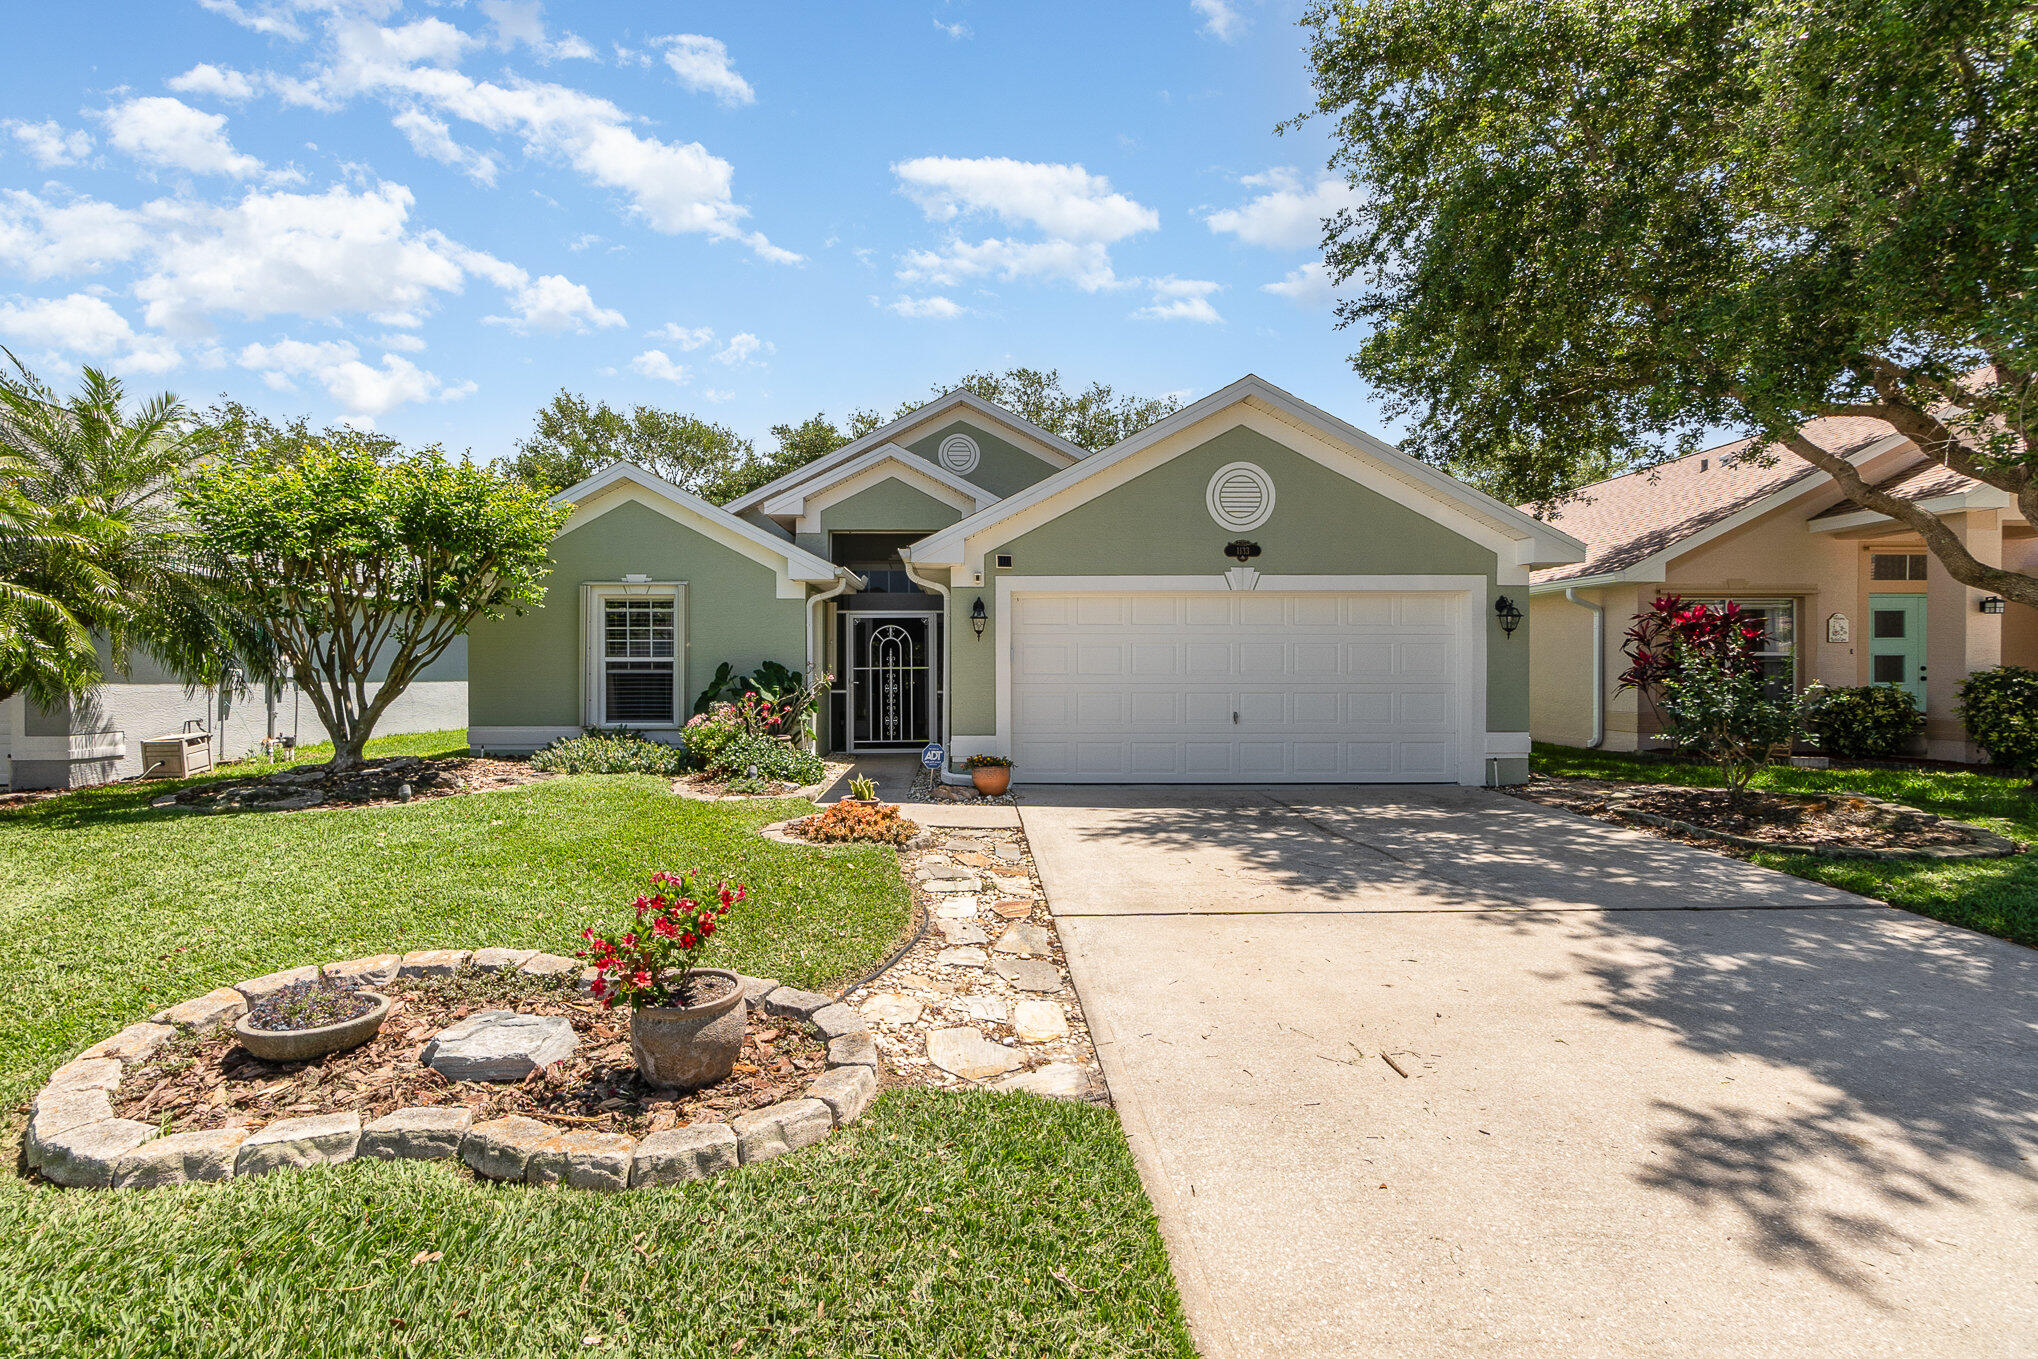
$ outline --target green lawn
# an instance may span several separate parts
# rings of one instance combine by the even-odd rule
[[[1767,866],[1860,893],[1919,913],[2028,945],[2038,946],[2038,851],[2003,859],[1962,862],[1834,860],[1805,855],[1757,853],[1746,856]],[[1781,792],[1857,791],[1984,826],[2027,843],[2038,843],[2038,795],[2026,781],[1971,772],[1904,768],[1803,769],[1778,766],[1758,775],[1754,786]],[[1538,743],[1531,764],[1537,774],[1714,787],[1721,781],[1708,766]]]
[[[366,1163],[193,1189],[105,1194],[0,1178],[0,1353],[69,1355],[983,1355],[1184,1356],[1193,1354],[1156,1226],[1113,1113],[1038,1099],[911,1090],[887,1093],[860,1123],[808,1152],[692,1186],[607,1195],[482,1184],[454,1165]],[[385,949],[502,944],[569,950],[582,923],[619,912],[652,867],[696,867],[752,884],[716,962],[820,988],[880,961],[907,922],[909,901],[890,849],[821,853],[764,842],[750,831],[805,804],[705,804],[675,799],[656,778],[580,777],[399,807],[290,814],[177,815],[147,808],[169,784],[91,790],[0,814],[0,921],[12,950],[0,977],[0,1107],[18,1138],[26,1098],[59,1060],[168,1002],[269,970]],[[454,732],[377,742],[376,754],[459,749]]]

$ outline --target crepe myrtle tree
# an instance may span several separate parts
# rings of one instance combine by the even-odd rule
[[[1930,460],[2004,492],[2038,523],[2038,384],[2038,10],[2019,0],[1319,0],[1305,15],[1316,100],[1353,200],[1324,224],[1325,264],[1345,294],[1338,319],[1365,334],[1352,363],[1415,426],[1407,448],[1509,499],[1551,504],[1597,477],[1645,465],[1725,427],[1750,436],[1752,459],[1797,458],[1827,474],[1856,503],[1917,532],[1955,580],[2038,606],[2038,577],[1978,560],[1955,527],[1925,506],[1890,495],[1800,429],[1814,417],[1873,417],[1909,438]]]
[[[363,747],[388,706],[476,620],[520,611],[541,602],[550,541],[568,513],[534,490],[487,468],[449,460],[434,449],[398,457],[307,450],[293,464],[246,461],[220,464],[185,482],[181,497],[186,512],[220,565],[224,581],[265,628],[280,657],[280,668],[299,684],[332,740],[334,771],[361,767]]]

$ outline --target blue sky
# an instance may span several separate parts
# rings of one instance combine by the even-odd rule
[[[223,391],[273,414],[364,421],[403,439],[502,456],[556,389],[695,412],[762,440],[773,422],[897,403],[970,370],[1028,364],[1145,393],[1203,394],[1250,370],[1391,438],[1347,358],[1353,336],[1335,331],[1317,253],[1318,220],[1346,191],[1324,177],[1324,131],[1274,132],[1309,101],[1298,2],[1205,0],[1143,4],[540,4],[510,0],[163,0],[150,4],[38,6],[16,15],[0,112],[0,339],[54,381],[88,362],[203,405]]]

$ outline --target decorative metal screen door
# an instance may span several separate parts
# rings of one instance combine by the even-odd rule
[[[939,686],[934,664],[933,617],[926,614],[852,614],[850,649],[850,749],[920,746],[935,738],[934,709]]]

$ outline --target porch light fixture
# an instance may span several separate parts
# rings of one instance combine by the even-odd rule
[[[1519,625],[1523,617],[1521,609],[1508,596],[1501,596],[1495,602],[1494,609],[1499,622],[1505,634],[1511,637]]]
[[[974,601],[970,615],[971,623],[976,636],[981,638],[986,628],[987,616],[984,600],[980,596]]]
[[[1998,615],[2005,613],[2006,603],[2002,597],[1993,595],[1982,598],[1979,602],[1980,613]]]

